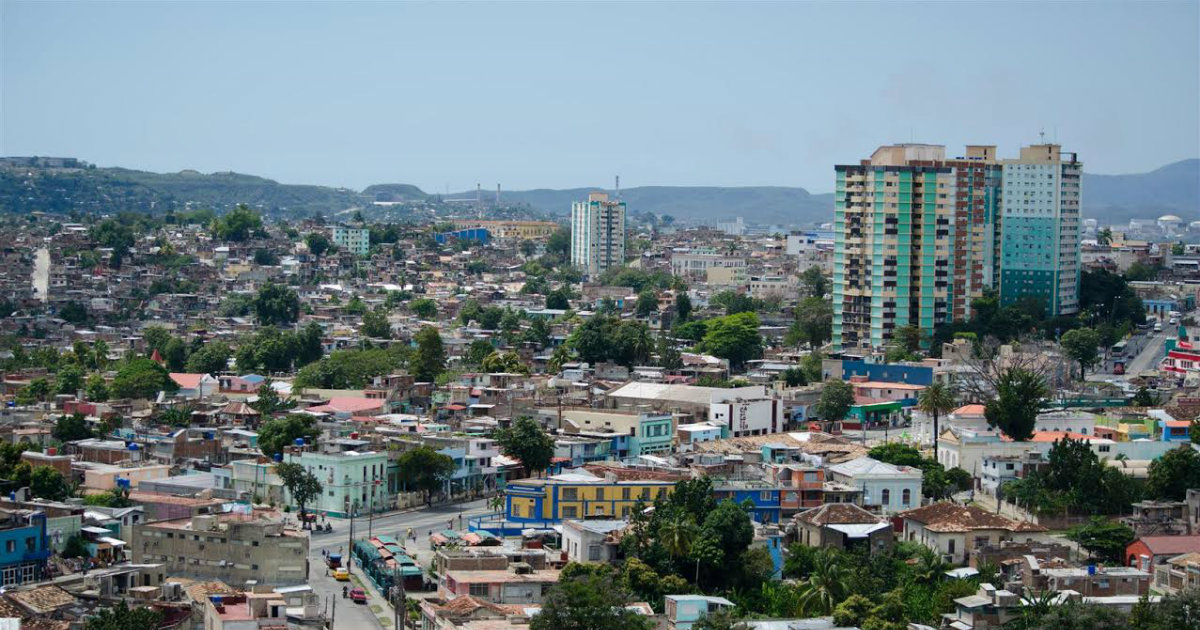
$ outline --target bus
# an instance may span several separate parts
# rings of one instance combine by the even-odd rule
[[[1126,341],[1122,340],[1112,346],[1110,353],[1110,355],[1113,359],[1125,357],[1126,345]]]

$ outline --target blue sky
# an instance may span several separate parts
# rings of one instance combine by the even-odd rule
[[[831,190],[834,163],[856,162],[880,144],[912,140],[945,144],[954,155],[967,143],[995,143],[1006,158],[1044,132],[1080,155],[1090,173],[1141,172],[1200,154],[1200,2],[1169,2],[547,3],[21,2],[1,0],[0,155],[73,155],[99,164],[156,170],[235,170],[285,181],[354,187],[383,182],[414,183],[431,192],[485,189],[608,185],[618,173],[624,185],[784,185]]]

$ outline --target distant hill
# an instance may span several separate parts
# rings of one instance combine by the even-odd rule
[[[271,214],[290,216],[328,215],[377,202],[418,202],[439,200],[411,184],[377,184],[360,191],[322,186],[284,184],[260,177],[228,172],[207,174],[191,171],[164,174],[119,168],[95,168],[72,158],[0,158],[0,211],[18,213],[37,211],[134,212],[161,212],[200,207],[223,211],[241,202]],[[832,193],[812,194],[800,187],[689,187],[645,186],[620,191],[631,211],[674,215],[678,219],[711,222],[742,217],[751,224],[799,225],[832,221]],[[1103,223],[1124,223],[1135,217],[1151,218],[1174,213],[1189,221],[1200,219],[1200,159],[1172,163],[1149,173],[1125,175],[1084,175],[1083,216],[1098,219]],[[571,203],[600,188],[571,188],[501,192],[504,204],[525,205],[558,216],[568,214]],[[450,197],[473,199],[476,191],[466,191]]]
[[[632,211],[668,214],[680,219],[689,219],[705,221],[728,220],[741,216],[748,222],[780,224],[802,224],[832,220],[832,194],[812,195],[802,188],[774,187],[686,187],[646,186],[620,190],[621,197]],[[568,213],[572,202],[586,199],[589,192],[603,190],[599,188],[576,188],[572,189],[538,189],[526,191],[504,191],[501,199],[507,203],[522,203],[549,213],[563,215]],[[466,196],[466,192],[454,196]]]
[[[315,212],[330,213],[361,205],[363,198],[354,190],[319,186],[282,184],[265,178],[228,172],[207,174],[192,171],[164,174],[118,168],[39,168],[16,164],[0,158],[0,211],[22,213],[41,210],[51,212],[163,212],[193,208],[210,208],[221,212],[242,203],[268,213],[302,216]]]
[[[1132,218],[1154,218],[1166,214],[1175,214],[1187,221],[1200,220],[1200,159],[1191,159],[1172,163],[1147,173],[1123,175],[1103,175],[1085,174],[1083,185],[1083,211],[1085,217],[1098,219],[1102,223],[1125,224]]]

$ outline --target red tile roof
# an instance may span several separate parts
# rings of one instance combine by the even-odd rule
[[[1165,555],[1180,554],[1200,551],[1200,535],[1193,535],[1189,536],[1151,536],[1143,537],[1133,543],[1141,542],[1155,555]]]

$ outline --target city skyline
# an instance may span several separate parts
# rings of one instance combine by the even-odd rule
[[[815,193],[830,192],[830,165],[855,159],[882,143],[917,141],[955,146],[998,141],[1001,155],[1045,137],[1088,154],[1090,173],[1138,173],[1200,155],[1196,112],[1200,107],[1200,51],[1192,28],[1198,19],[1197,3],[1004,5],[896,4],[387,4],[31,3],[3,3],[4,92],[0,154],[72,155],[93,163],[166,172],[183,170],[251,172],[284,182],[363,187],[372,183],[409,182],[429,192],[459,192],[499,182],[506,189],[604,187],[619,173],[626,185],[801,186]],[[911,48],[910,65],[897,65],[889,55],[897,44]],[[612,45],[585,45],[598,32]],[[895,33],[931,33],[907,42]],[[1135,18],[1145,29],[1125,28]],[[846,90],[832,87],[849,76]]]

